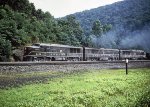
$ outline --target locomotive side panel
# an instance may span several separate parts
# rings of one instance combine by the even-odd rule
[[[119,50],[117,49],[103,49],[102,60],[119,60]]]
[[[121,59],[127,59],[125,58],[132,60],[145,59],[146,57],[146,53],[142,50],[121,50],[121,54],[120,52],[121,56]]]
[[[99,61],[101,56],[101,52],[102,53],[100,49],[92,48],[87,48],[86,46],[85,51],[85,60],[90,61]]]
[[[83,51],[82,47],[69,47],[68,50],[69,48],[69,52],[66,53],[67,60],[70,61],[79,61],[83,60]]]
[[[83,54],[82,56],[83,51],[82,47],[76,47],[64,45],[54,44],[42,44],[38,43],[40,44],[33,44],[33,46],[31,46],[30,45],[30,49],[28,49],[29,47],[26,47],[24,48],[29,50],[31,51],[27,53],[25,50],[26,55],[24,55],[24,59],[27,59],[27,61],[48,61],[63,60],[82,60],[82,58]],[[36,51],[35,52],[34,47],[37,47],[38,49],[38,51]]]

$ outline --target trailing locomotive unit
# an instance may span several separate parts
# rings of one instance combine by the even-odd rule
[[[145,58],[146,55],[144,51],[140,50],[128,50],[110,49],[106,49],[102,48],[98,49],[96,48],[80,47],[76,47],[67,45],[53,44],[36,43],[31,46],[26,46],[24,49],[24,55],[23,60],[26,61],[53,61],[57,60],[66,61],[82,61],[80,60],[87,61],[91,61],[108,60],[116,60],[128,58],[129,59],[141,59]]]
[[[86,58],[84,59],[91,61],[107,60],[118,60],[119,58],[119,50],[117,49],[106,49],[102,48],[98,49],[94,48],[85,48],[85,54]]]
[[[142,50],[120,50],[120,53],[121,59],[127,59],[125,58],[132,60],[137,60],[146,59],[146,53]]]

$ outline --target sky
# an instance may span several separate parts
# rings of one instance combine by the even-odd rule
[[[45,12],[47,11],[49,12],[56,18],[62,17],[76,12],[80,12],[85,10],[89,10],[90,9],[95,8],[106,5],[111,4],[115,2],[121,1],[123,0],[28,0],[33,3],[34,3],[36,9],[41,9]]]

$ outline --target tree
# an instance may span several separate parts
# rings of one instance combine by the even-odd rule
[[[63,32],[59,32],[58,37],[57,41],[58,39],[58,43],[67,45],[71,45],[70,37],[69,37],[67,33]]]
[[[5,9],[0,9],[0,20],[4,18],[6,18],[7,14]]]
[[[76,20],[75,16],[69,15],[71,16],[67,16],[66,19],[59,19],[58,22],[58,26],[60,27],[59,30],[60,28],[59,33],[60,31],[62,35],[63,33],[62,37],[63,36],[62,38],[64,38],[66,39],[61,39],[61,40],[65,40],[65,41],[62,43],[67,43],[65,42],[66,40],[67,37],[68,40],[67,41],[71,41],[66,44],[70,43],[70,45],[72,45],[79,46],[83,44],[84,40],[84,34],[79,22]]]
[[[5,38],[0,37],[0,61],[9,61],[11,54],[11,49],[12,51],[11,46],[11,45],[10,41],[5,39]]]
[[[94,46],[92,44],[92,38],[90,36],[86,36],[84,40],[84,45],[83,46],[90,47]]]
[[[31,42],[34,43],[40,42],[39,41],[39,39],[34,33],[33,31],[31,37]]]
[[[44,17],[44,12],[40,9],[38,9],[35,13],[35,15],[38,20],[42,20]]]
[[[111,24],[107,24],[103,26],[103,32],[105,33],[111,30],[112,29],[112,25]]]
[[[17,29],[16,22],[14,20],[2,19],[4,20],[0,20],[0,35],[7,40],[12,41],[10,42],[14,45],[12,46],[19,46],[19,42],[18,41],[19,39],[17,35],[16,34]]]
[[[72,29],[73,34],[74,34],[78,41],[82,44],[83,43],[84,33],[82,27],[81,27],[79,22],[76,20],[75,16],[71,15],[67,16],[67,21],[69,25],[69,28]]]
[[[102,36],[103,32],[103,27],[100,21],[99,20],[95,20],[97,21],[94,21],[92,28],[92,32],[95,36],[99,37],[97,36]]]

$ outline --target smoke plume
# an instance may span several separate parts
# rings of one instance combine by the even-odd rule
[[[133,31],[127,30],[126,30],[121,26],[117,27],[114,29],[103,35],[98,37],[94,35],[91,35],[92,41],[95,45],[96,47],[107,48],[112,48],[129,49],[141,49],[147,52],[150,52],[150,24],[147,25],[142,28],[143,29]]]

